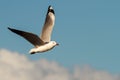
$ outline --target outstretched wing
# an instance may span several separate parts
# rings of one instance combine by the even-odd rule
[[[35,34],[23,31],[14,29],[8,27],[9,30],[19,35],[27,40],[31,43],[36,47],[37,47],[41,45],[45,43],[36,35]]]
[[[54,26],[55,18],[55,14],[53,9],[50,5],[48,8],[48,10],[45,21],[42,31],[40,38],[45,42],[50,42],[51,38],[52,31]]]

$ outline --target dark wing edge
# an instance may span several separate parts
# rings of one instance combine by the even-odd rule
[[[36,47],[37,47],[44,44],[44,40],[43,42],[37,35],[32,33],[19,30],[8,27],[9,30],[13,32],[26,39],[27,40]]]

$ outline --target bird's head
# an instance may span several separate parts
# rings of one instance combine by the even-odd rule
[[[59,44],[55,41],[51,41],[50,44],[52,44],[54,46],[58,46]]]

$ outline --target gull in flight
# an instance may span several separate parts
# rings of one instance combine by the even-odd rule
[[[46,16],[45,22],[43,27],[42,32],[40,36],[40,37],[35,34],[32,33],[19,30],[8,27],[9,30],[19,35],[24,38],[32,44],[34,45],[34,49],[33,47],[29,52],[31,54],[40,53],[45,52],[50,50],[56,46],[59,45],[57,42],[53,41],[51,41],[51,34],[54,26],[55,20],[55,13],[51,5],[48,7],[48,10]]]

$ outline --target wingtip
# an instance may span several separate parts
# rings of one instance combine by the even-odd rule
[[[9,29],[10,29],[10,27],[6,27]]]
[[[17,30],[9,27],[8,26],[8,30],[9,30],[16,33],[15,31]]]
[[[10,29],[12,28],[8,27],[9,30],[12,30]]]
[[[48,9],[53,9],[51,5],[49,5]]]
[[[50,5],[49,4],[48,11],[49,12],[53,12],[51,13],[55,14],[53,7]]]
[[[15,30],[13,29],[9,27],[8,26],[8,30],[12,31],[13,32]]]

